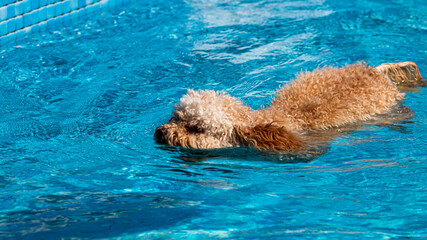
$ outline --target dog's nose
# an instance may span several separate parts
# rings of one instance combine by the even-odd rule
[[[157,128],[156,129],[156,130],[154,134],[154,136],[157,142],[161,143],[165,143],[167,133],[167,129],[165,127],[161,126]]]

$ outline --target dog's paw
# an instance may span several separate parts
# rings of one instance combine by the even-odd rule
[[[425,79],[422,77],[418,67],[415,63],[411,62],[401,62],[399,63],[384,63],[376,67],[375,69],[382,73],[389,79],[397,85],[400,86],[414,87],[419,86],[424,86],[426,83]]]

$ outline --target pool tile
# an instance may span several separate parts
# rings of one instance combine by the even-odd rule
[[[53,31],[56,27],[55,25],[55,21],[52,17],[51,19],[47,20],[47,27],[48,29]]]
[[[77,23],[79,19],[79,11],[77,10],[75,11],[74,11],[70,13],[71,15],[71,19],[72,23]]]
[[[34,34],[39,35],[41,30],[50,28],[51,30],[61,28],[65,25],[68,26],[82,19],[92,16],[100,14],[101,10],[107,10],[111,9],[115,6],[124,4],[130,0],[0,0],[0,36],[7,37],[4,39],[14,39],[16,34],[18,33],[28,39],[31,39],[31,32],[34,31]]]
[[[31,27],[25,27],[24,29],[23,27],[23,32],[26,38],[27,37],[31,37]]]
[[[37,10],[35,9],[39,8],[39,1],[31,1],[31,9],[33,10]]]
[[[108,10],[109,8],[109,1],[107,0],[101,0],[100,3],[101,9],[104,10]]]
[[[10,43],[15,42],[16,39],[15,34],[16,33],[11,33],[7,35],[6,34],[8,42]]]
[[[92,5],[93,7],[93,14],[100,14],[100,9],[101,11],[100,7],[100,3],[96,3]]]
[[[40,28],[39,29],[39,25],[37,24],[35,24],[31,26],[31,32],[33,35],[38,33]]]
[[[32,10],[31,7],[31,0],[23,0],[24,10],[25,14],[26,12],[30,12]]]
[[[8,40],[7,36],[4,36],[0,37],[0,46],[4,46],[7,45],[8,41]]]
[[[24,34],[23,30],[20,30],[15,33],[16,35],[16,41],[19,41],[23,39],[24,38]]]
[[[44,22],[39,23],[39,26],[41,31],[47,29],[47,21],[42,21]]]
[[[116,0],[109,0],[108,2],[110,9],[113,9],[114,8],[116,4]]]
[[[18,2],[15,4],[15,14],[17,15],[21,15],[23,12],[23,6],[24,6],[22,1]]]
[[[23,17],[24,27],[27,27],[31,25],[32,24],[31,19],[31,13],[26,13],[28,14],[24,14]]]
[[[19,16],[15,18],[16,28],[17,30],[22,29],[24,25],[23,20],[23,16]]]
[[[40,21],[45,21],[47,18],[47,7],[44,7],[40,8],[39,12],[40,14]]]
[[[36,10],[32,12],[31,13],[32,24],[35,24],[39,22],[40,21],[39,16],[40,18],[39,10]]]
[[[48,5],[47,8],[47,18],[49,19],[54,17],[55,15],[55,6],[53,5]]]
[[[7,21],[7,29],[8,33],[10,33],[14,31],[15,31],[16,27],[15,19],[14,18]]]
[[[59,16],[62,15],[63,12],[62,7],[62,3],[56,3],[55,6],[55,16]]]
[[[39,7],[42,7],[47,5],[47,0],[39,0]]]
[[[62,6],[63,10],[64,15],[65,13],[69,13],[71,10],[70,6],[70,2],[71,1],[67,0],[62,3],[63,7]]]
[[[92,15],[94,10],[93,5],[92,5],[85,7],[85,8],[87,12],[87,15],[90,16]]]
[[[7,8],[7,18],[9,19],[15,17],[15,6],[13,3],[12,5],[8,5]]]
[[[76,10],[78,7],[78,0],[70,0],[70,5],[71,11]]]
[[[3,21],[7,19],[7,6],[3,6],[5,7],[0,7],[0,21]]]
[[[84,0],[78,0],[78,8],[82,8],[86,6],[86,1]]]
[[[7,26],[7,22],[5,21],[1,22],[0,23],[0,35],[2,36],[7,34],[8,33]]]
[[[59,17],[54,18],[56,27],[58,28],[62,28],[63,26],[63,16],[59,16]]]
[[[71,25],[71,18],[70,14],[67,14],[63,16],[63,22],[64,26],[68,26]]]
[[[85,8],[83,8],[78,11],[79,17],[79,19],[84,19],[87,15],[87,9]]]

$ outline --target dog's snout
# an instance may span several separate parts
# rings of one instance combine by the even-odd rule
[[[167,129],[165,127],[161,126],[157,128],[156,129],[156,130],[154,134],[154,136],[157,142],[162,143],[164,143],[166,139],[167,131]]]

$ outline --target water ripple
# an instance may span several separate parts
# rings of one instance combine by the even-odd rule
[[[268,104],[279,85],[287,84],[300,70],[310,70],[327,65],[338,66],[362,60],[374,65],[384,62],[415,61],[425,76],[427,67],[423,42],[427,42],[425,1],[344,1],[181,0],[157,1],[140,0],[129,3],[128,7],[52,33],[43,32],[30,43],[24,42],[0,52],[0,200],[0,238],[56,239],[61,238],[266,238],[326,238],[330,239],[377,238],[415,238],[426,236],[426,162],[427,113],[425,109],[426,88],[418,88],[406,93],[403,104],[415,111],[413,118],[400,121],[375,121],[312,135],[328,141],[298,154],[281,154],[242,148],[225,149],[210,151],[193,151],[160,145],[153,140],[154,128],[168,121],[174,106],[188,88],[226,91],[255,109]]]

